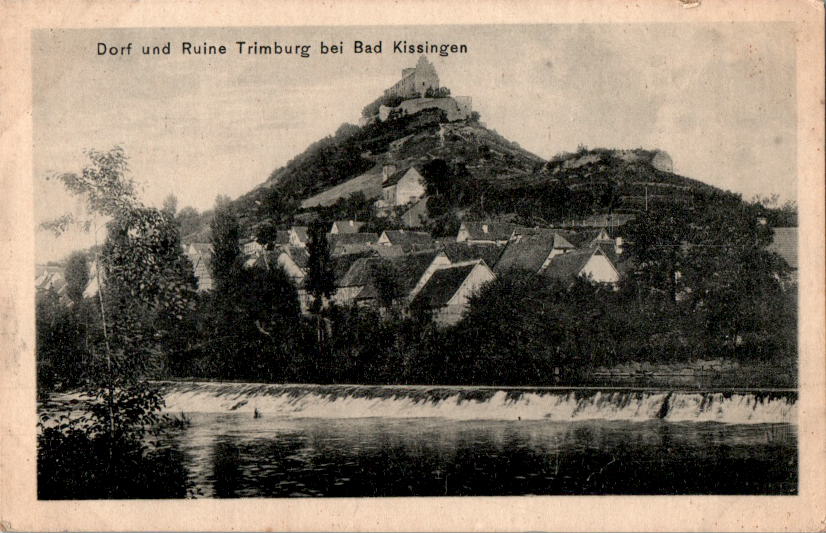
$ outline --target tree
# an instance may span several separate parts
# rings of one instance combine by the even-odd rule
[[[224,199],[219,197],[216,201],[215,213],[211,225],[211,242],[213,250],[210,267],[216,289],[220,292],[231,292],[236,285],[240,270],[241,251],[239,243],[240,235],[240,225],[230,203]]]
[[[626,248],[629,256],[633,258],[635,267],[631,274],[632,279],[647,289],[667,294],[670,301],[676,304],[682,273],[690,263],[690,245],[696,236],[695,213],[683,204],[667,204],[643,213],[634,220],[628,223],[625,228],[628,244]]]
[[[314,221],[309,228],[307,248],[309,256],[309,262],[306,289],[312,297],[311,309],[312,313],[319,313],[335,292],[335,280],[329,242],[326,231],[327,224],[321,221]]]
[[[398,268],[392,263],[388,261],[379,261],[371,264],[371,278],[378,295],[377,299],[380,307],[386,309],[394,309],[397,302],[404,294],[402,283],[401,274]]]
[[[78,251],[71,254],[68,259],[66,265],[64,275],[66,283],[66,294],[76,306],[82,300],[84,291],[90,280],[90,271],[86,252]]]
[[[327,327],[322,314],[330,299],[335,291],[335,280],[329,243],[326,232],[327,224],[318,220],[310,224],[307,247],[309,258],[308,273],[306,279],[306,289],[312,298],[309,309],[315,318],[316,339],[319,365],[325,367],[329,362],[326,347]],[[321,373],[326,374],[326,368],[322,368]]]
[[[84,229],[98,231],[101,218],[107,218],[108,235],[104,245],[97,254],[95,275],[98,286],[99,315],[102,331],[102,343],[92,346],[86,394],[91,400],[91,416],[78,419],[68,431],[82,433],[92,446],[96,440],[102,438],[107,452],[107,472],[113,472],[118,461],[124,459],[125,447],[143,447],[141,437],[150,425],[158,421],[162,397],[144,381],[156,355],[160,354],[162,341],[169,336],[184,313],[189,310],[194,289],[194,278],[181,249],[176,227],[169,215],[142,205],[137,197],[135,183],[129,174],[128,159],[122,148],[116,147],[106,152],[91,150],[86,153],[90,161],[79,173],[62,173],[54,176],[71,192],[84,198],[91,219],[77,221],[73,215],[65,215],[43,226],[59,232],[75,221]],[[108,482],[117,485],[117,478]]]
[[[196,232],[200,229],[200,216],[198,212],[194,207],[186,206],[179,210],[175,218],[179,226],[179,232],[182,238],[190,235]]]
[[[178,201],[174,194],[170,194],[165,197],[161,211],[168,213],[172,217],[176,216]]]

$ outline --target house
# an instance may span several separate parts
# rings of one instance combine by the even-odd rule
[[[472,244],[506,244],[510,239],[514,230],[518,227],[514,224],[508,223],[482,222],[462,222],[456,237],[456,242],[466,242]]]
[[[242,253],[247,257],[259,255],[264,251],[264,247],[254,238],[251,237],[244,240],[240,244]]]
[[[478,260],[440,268],[434,272],[411,302],[411,307],[431,311],[434,321],[441,326],[448,326],[456,324],[462,319],[468,308],[470,297],[477,293],[484,284],[496,278],[493,272],[482,260]]]
[[[777,227],[773,229],[773,239],[767,248],[768,250],[776,253],[781,256],[792,269],[798,270],[798,229],[795,227]]]
[[[569,253],[575,250],[575,246],[558,232],[549,233],[545,232],[526,237],[520,235],[515,239],[509,242],[495,266],[495,271],[499,273],[511,270],[520,270],[538,273],[546,269],[555,257]]]
[[[349,233],[358,233],[365,223],[352,220],[346,220],[344,221],[335,221],[332,225],[329,234]]]
[[[61,304],[65,305],[69,305],[70,301],[67,292],[67,284],[64,277],[63,267],[54,265],[38,265],[36,268],[35,288],[38,295],[45,292],[54,291],[57,295]]]
[[[358,305],[375,305],[378,294],[375,282],[375,269],[383,265],[391,267],[396,272],[399,294],[399,300],[406,303],[413,297],[415,288],[419,287],[432,271],[442,266],[449,266],[450,262],[442,252],[426,251],[389,258],[375,257],[369,257],[361,258],[355,261],[345,275],[337,278],[337,284],[336,301],[344,306],[354,302]]]
[[[379,209],[386,209],[397,206],[401,206],[418,202],[425,194],[425,181],[422,175],[417,168],[412,166],[390,173],[391,166],[385,166],[385,172],[383,177],[382,190],[382,198],[376,203]]]
[[[358,296],[365,287],[373,283],[373,269],[382,259],[374,257],[362,257],[355,260],[350,266],[345,274],[336,280],[336,291],[334,297],[335,302],[340,305],[346,306],[356,302]]]
[[[377,244],[383,246],[392,246],[396,245],[401,246],[407,251],[420,250],[428,248],[432,248],[435,244],[430,234],[426,232],[411,231],[402,229],[403,230],[384,230],[378,239]]]
[[[473,244],[465,242],[455,242],[449,241],[441,244],[441,248],[452,264],[470,260],[481,259],[491,268],[495,267],[506,246],[495,244]]]
[[[307,243],[309,239],[308,230],[308,226],[292,226],[289,231],[288,237],[289,245],[297,247],[306,247]]]
[[[542,273],[548,277],[566,282],[572,281],[577,277],[583,277],[595,282],[616,286],[620,279],[620,272],[611,253],[604,250],[599,245],[591,249],[579,249],[552,258]]]
[[[430,260],[417,276],[409,290],[407,298],[410,303],[413,300],[436,271],[453,265],[454,263],[444,251],[426,253],[427,256]]]
[[[207,291],[212,289],[214,285],[210,267],[210,263],[213,251],[211,243],[192,243],[186,247],[185,254],[193,266],[193,271],[197,281],[199,291]]]
[[[371,248],[375,255],[386,258],[398,257],[406,254],[404,247],[400,245],[381,245],[377,244]]]
[[[328,234],[328,241],[330,245],[331,255],[340,255],[365,252],[370,250],[371,246],[375,244],[379,238],[376,233],[339,233],[335,234]]]

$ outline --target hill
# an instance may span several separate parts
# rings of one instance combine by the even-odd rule
[[[263,225],[282,227],[313,216],[328,218],[356,217],[371,218],[373,200],[381,196],[383,171],[388,165],[400,170],[415,165],[427,182],[427,205],[432,226],[427,229],[448,235],[462,219],[490,220],[501,219],[533,225],[566,225],[593,215],[608,213],[636,213],[668,204],[690,202],[696,194],[730,194],[702,182],[674,173],[670,155],[660,150],[632,149],[580,148],[577,152],[560,154],[547,161],[503,137],[480,121],[478,113],[468,113],[451,121],[443,109],[427,108],[407,114],[392,114],[382,120],[374,118],[360,126],[344,124],[333,134],[314,143],[284,166],[273,171],[264,183],[234,201],[245,233],[252,234]]]

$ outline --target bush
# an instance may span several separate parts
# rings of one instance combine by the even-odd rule
[[[38,438],[37,489],[39,499],[51,500],[68,499],[103,499],[184,498],[187,494],[187,478],[181,453],[171,448],[149,447],[136,438],[124,438],[110,444],[103,434],[92,436],[80,427],[68,428],[46,428]]]

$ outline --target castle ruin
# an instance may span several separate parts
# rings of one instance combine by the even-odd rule
[[[439,88],[439,79],[434,66],[429,61],[423,54],[419,59],[415,67],[411,68],[406,68],[402,70],[402,78],[391,87],[384,91],[385,97],[396,96],[404,98],[408,98],[423,97],[428,89],[435,90]]]

